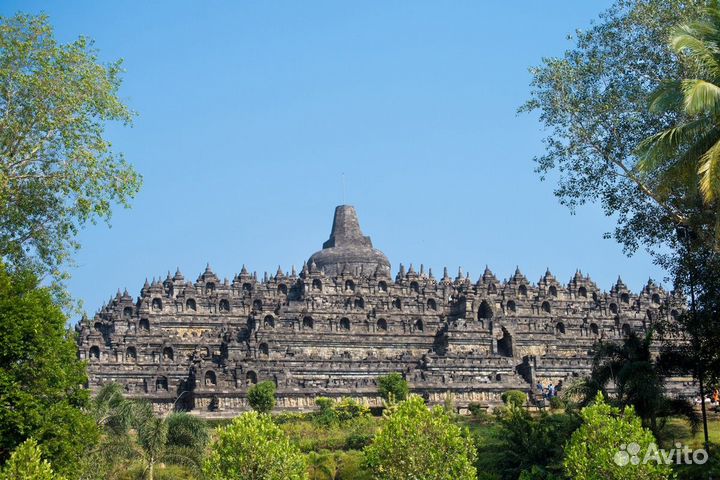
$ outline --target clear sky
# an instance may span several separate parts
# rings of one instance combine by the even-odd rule
[[[552,181],[540,182],[531,159],[542,151],[542,132],[536,118],[515,112],[528,95],[529,67],[568,48],[567,34],[587,25],[609,3],[605,1],[447,2],[314,2],[204,2],[4,1],[0,6],[3,16],[19,11],[47,13],[62,42],[82,34],[94,38],[103,59],[124,58],[126,71],[121,95],[139,115],[132,128],[110,127],[112,142],[144,176],[144,186],[130,210],[117,210],[109,229],[102,225],[87,227],[69,286],[91,314],[120,287],[137,295],[146,277],[162,276],[179,266],[187,278],[195,279],[209,261],[218,276],[231,278],[244,264],[261,274],[300,265],[328,238],[334,206],[344,202],[357,206],[362,228],[387,255],[396,271],[400,263],[430,266],[438,276],[446,265],[454,276],[460,265],[476,279],[487,263],[500,279],[511,276],[516,265],[534,282],[549,268],[564,283],[579,268],[608,290],[619,275],[636,292],[652,277],[660,281],[665,276],[644,253],[627,259],[614,241],[601,238],[614,224],[596,207],[585,207],[574,216],[554,198]]]

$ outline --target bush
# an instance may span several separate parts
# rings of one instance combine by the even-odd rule
[[[54,474],[50,465],[47,461],[41,459],[41,453],[36,441],[29,439],[22,443],[12,454],[0,473],[0,480],[64,480],[59,476]]]
[[[232,424],[218,430],[218,438],[213,444],[204,465],[204,472],[210,480],[258,479],[279,480],[298,480],[307,478],[305,458],[279,427],[273,423],[270,415],[256,412],[247,412],[233,420]]]
[[[550,398],[549,403],[550,408],[555,410],[557,409],[561,409],[565,408],[566,404],[560,397],[555,396]]]
[[[262,413],[269,413],[274,408],[276,401],[275,392],[276,394],[276,385],[271,381],[264,381],[252,386],[248,392],[248,402],[253,410]]]
[[[320,408],[319,412],[315,412],[313,420],[318,424],[326,427],[334,424],[338,422],[338,417],[333,407],[335,402],[331,399],[326,397],[317,397],[315,400],[316,405]]]
[[[167,419],[168,427],[167,444],[172,446],[193,448],[194,449],[203,450],[209,441],[209,433],[207,423],[202,419],[183,412],[171,414]]]
[[[503,393],[502,392],[501,399],[505,405],[515,405],[521,407],[526,403],[527,399],[527,393],[517,390],[510,390]]]
[[[347,438],[345,444],[345,449],[350,450],[361,450],[368,445],[372,443],[374,436],[373,434],[363,433],[351,433]]]
[[[339,421],[341,422],[361,417],[370,416],[370,409],[365,405],[351,398],[344,398],[334,404],[332,408],[334,411]]]
[[[421,397],[412,395],[405,401],[399,404],[375,437],[371,445],[364,449],[367,464],[376,480],[405,480],[416,479],[433,480],[437,479],[476,480],[476,470],[473,465],[476,455],[474,444],[466,429],[462,429],[456,425],[442,407],[428,408]]]
[[[583,409],[580,414],[584,423],[572,435],[565,449],[564,467],[568,477],[581,480],[586,479],[632,479],[639,478],[651,480],[668,479],[672,474],[671,467],[661,462],[619,463],[615,461],[619,453],[625,451],[625,446],[634,443],[640,445],[640,451],[635,452],[640,459],[644,457],[650,444],[655,444],[655,438],[649,430],[642,427],[641,419],[636,416],[632,407],[627,407],[622,411],[605,403],[603,395],[598,393],[594,404]]]
[[[407,382],[400,373],[395,372],[378,378],[378,391],[381,397],[386,401],[391,403],[405,400],[409,393],[409,387]]]

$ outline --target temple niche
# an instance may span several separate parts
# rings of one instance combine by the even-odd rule
[[[379,407],[376,377],[393,372],[402,373],[414,391],[433,403],[441,403],[450,391],[461,408],[473,401],[490,405],[498,402],[500,394],[507,389],[529,390],[537,382],[566,382],[590,372],[595,341],[619,341],[631,332],[642,332],[658,319],[677,316],[683,302],[650,281],[638,295],[630,292],[620,279],[605,293],[589,277],[577,271],[567,284],[559,283],[549,271],[536,283],[529,282],[519,269],[506,281],[500,282],[488,267],[476,282],[461,271],[452,279],[446,269],[439,279],[423,267],[400,265],[393,279],[389,259],[362,233],[355,208],[345,205],[336,208],[330,236],[321,250],[311,255],[299,271],[278,269],[274,275],[250,273],[244,266],[231,280],[219,278],[209,266],[193,283],[178,270],[164,278],[145,282],[137,299],[119,291],[92,319],[84,318],[77,324],[79,356],[88,361],[91,390],[111,381],[122,384],[130,397],[150,400],[158,411],[178,408],[212,416],[233,415],[248,408],[246,395],[250,386],[267,379],[277,384],[278,408],[285,410],[310,410],[316,396],[351,397]]]

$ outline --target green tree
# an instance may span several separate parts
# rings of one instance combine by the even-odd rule
[[[381,397],[387,402],[397,402],[405,400],[408,397],[409,391],[408,383],[399,372],[394,372],[378,378],[378,390]]]
[[[663,82],[684,79],[687,69],[667,47],[668,27],[696,17],[705,4],[705,0],[617,0],[589,29],[575,32],[575,45],[558,58],[545,58],[541,65],[532,69],[531,97],[519,110],[537,113],[548,134],[545,140],[546,152],[536,158],[538,172],[543,179],[552,174],[559,179],[555,192],[561,203],[573,210],[588,202],[598,202],[607,215],[612,215],[618,220],[613,235],[629,254],[644,246],[656,252],[659,245],[676,246],[675,225],[687,221],[686,202],[678,197],[670,198],[655,190],[655,184],[640,171],[635,149],[645,139],[675,124],[679,114],[657,115],[648,111],[649,100]]]
[[[269,415],[252,411],[235,418],[231,425],[219,429],[217,438],[211,447],[210,453],[204,464],[204,472],[210,480],[296,480],[308,478],[306,470],[306,460],[297,447],[293,445],[280,428],[274,424]]]
[[[655,445],[655,439],[650,431],[642,427],[640,418],[636,416],[632,407],[627,407],[622,411],[605,403],[603,395],[598,393],[594,404],[583,409],[580,414],[584,423],[572,435],[565,449],[564,469],[569,477],[578,480],[668,479],[672,474],[672,468],[662,462],[642,462],[651,445]],[[633,448],[628,449],[631,444],[637,444],[640,448],[636,453],[640,460],[637,464],[630,461],[630,456],[633,452]]]
[[[270,413],[276,404],[276,387],[273,381],[263,381],[250,388],[247,395],[249,405],[256,411],[263,413]]]
[[[51,466],[47,461],[42,459],[40,450],[36,442],[31,439],[29,439],[18,446],[0,472],[0,480],[64,480],[61,476],[55,474],[52,470]]]
[[[442,407],[428,409],[421,397],[412,394],[408,399],[398,405],[375,437],[372,443],[364,449],[367,464],[376,479],[401,480],[405,479],[444,480],[467,480],[476,478],[476,470],[474,466],[476,455],[474,443],[468,432],[456,425]]]
[[[37,271],[60,276],[59,268],[78,246],[77,233],[84,224],[100,219],[109,220],[114,202],[126,206],[140,187],[141,177],[113,149],[105,136],[105,124],[111,120],[129,124],[133,115],[118,97],[121,70],[119,61],[105,65],[101,63],[91,41],[82,37],[69,44],[58,44],[46,16],[19,15],[0,18],[0,257],[10,266],[32,267]]]
[[[550,478],[561,475],[564,455],[563,447],[569,436],[580,426],[580,418],[575,414],[549,414],[543,412],[538,416],[533,416],[520,406],[510,403],[507,407],[498,409],[495,416],[495,423],[491,426],[487,438],[478,439],[478,455],[477,468],[479,472],[496,472],[501,480],[514,480],[518,478]]]
[[[0,462],[5,461],[13,450],[30,437],[37,441],[44,457],[51,462],[55,470],[67,476],[77,475],[77,463],[88,447],[97,442],[98,430],[92,417],[82,412],[89,406],[89,393],[82,387],[87,381],[85,365],[78,359],[75,342],[65,327],[66,319],[60,308],[54,304],[51,291],[39,287],[37,278],[30,272],[8,273],[0,263],[0,369]]]
[[[590,380],[584,384],[583,400],[580,404],[587,405],[600,392],[607,396],[607,385],[612,382],[615,388],[614,401],[620,406],[633,406],[635,412],[642,420],[644,426],[648,428],[657,436],[663,427],[668,417],[680,415],[687,418],[694,430],[699,426],[699,418],[693,407],[687,400],[671,398],[665,394],[664,377],[668,368],[675,367],[677,359],[669,359],[661,355],[659,364],[654,361],[652,330],[642,338],[632,331],[622,343],[597,343]]]
[[[144,464],[144,477],[148,480],[153,480],[156,467],[158,463],[167,462],[183,465],[200,471],[203,450],[209,438],[206,422],[183,413],[175,413],[165,416],[155,416],[149,403],[137,403],[132,420],[137,434],[137,446],[135,458]]]
[[[122,386],[116,383],[111,383],[102,387],[98,393],[91,399],[88,410],[98,426],[103,428],[109,433],[117,435],[126,433],[131,424],[133,416],[133,403],[124,397]]]
[[[661,84],[650,104],[650,110],[659,114],[669,114],[679,119],[676,124],[644,140],[639,146],[640,168],[658,184],[657,190],[667,197],[675,196],[679,184],[685,184],[688,200],[697,200],[690,195],[697,192],[696,185],[707,207],[714,209],[717,215],[717,201],[720,196],[720,93],[720,54],[717,50],[717,42],[720,37],[720,9],[716,3],[710,3],[703,11],[703,18],[676,26],[671,29],[669,43],[674,53],[692,67],[693,78],[670,78]]]

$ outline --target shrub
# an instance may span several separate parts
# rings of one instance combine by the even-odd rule
[[[627,407],[622,411],[605,403],[603,395],[598,392],[594,404],[583,409],[580,413],[583,423],[572,435],[565,449],[565,458],[564,465],[566,474],[571,478],[580,480],[601,479],[667,479],[672,475],[671,467],[661,462],[619,462],[615,461],[627,445],[634,443],[640,445],[640,451],[635,452],[640,459],[644,457],[650,444],[655,444],[655,439],[650,430],[643,428],[640,418],[636,416],[632,407]]]
[[[550,398],[549,403],[550,408],[555,410],[556,409],[561,409],[565,408],[566,404],[560,397],[555,396]]]
[[[496,472],[501,479],[517,479],[524,474],[526,478],[539,478],[539,471],[549,479],[553,475],[559,476],[562,472],[563,446],[572,433],[580,425],[580,418],[574,415],[542,413],[538,416],[533,416],[525,409],[513,404],[496,411],[496,421],[483,431],[486,437],[478,440],[478,472]]]
[[[338,422],[338,418],[336,412],[333,407],[335,402],[331,399],[326,397],[317,397],[315,400],[316,405],[320,408],[319,412],[315,412],[314,421],[318,424],[326,427]]]
[[[527,399],[527,393],[517,390],[509,390],[501,394],[501,400],[507,405],[515,405],[520,407],[524,405]]]
[[[387,420],[370,445],[364,449],[367,464],[375,479],[402,480],[418,479],[431,480],[439,479],[472,480],[476,479],[476,470],[473,465],[476,455],[474,444],[466,429],[462,429],[456,425],[442,407],[436,407],[431,410],[425,405],[422,398],[413,394],[405,401],[399,404]]]
[[[305,457],[272,420],[270,415],[256,412],[247,412],[233,420],[232,424],[218,430],[218,438],[213,444],[204,465],[204,471],[209,480],[259,479],[276,480],[298,480],[307,478]]]
[[[332,407],[339,421],[345,421],[370,415],[370,411],[367,406],[351,398],[344,398],[334,404]]]
[[[251,407],[254,410],[261,413],[268,413],[274,408],[276,401],[275,392],[276,394],[276,385],[271,381],[264,381],[252,386],[248,392],[248,401]]]
[[[350,450],[361,450],[368,445],[372,443],[374,436],[373,434],[363,433],[352,433],[347,437],[345,445],[345,449]]]
[[[409,393],[409,387],[407,382],[400,373],[395,372],[378,378],[378,390],[381,397],[386,401],[391,403],[405,400]]]
[[[54,474],[50,465],[46,460],[41,459],[41,453],[37,443],[33,439],[29,439],[18,446],[12,454],[0,473],[0,480],[64,480],[59,476]]]

